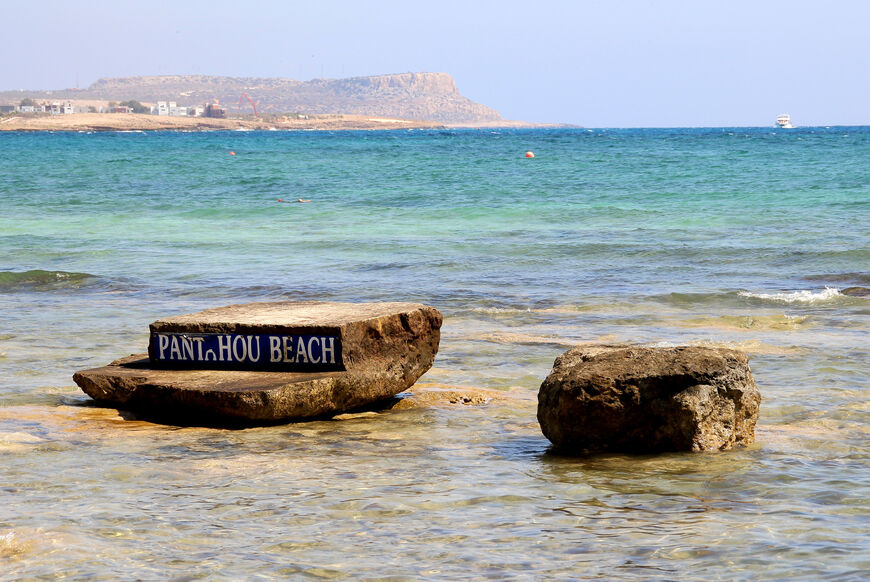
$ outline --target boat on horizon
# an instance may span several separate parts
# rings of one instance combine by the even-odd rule
[[[776,127],[784,129],[789,129],[794,128],[790,120],[790,114],[782,114],[777,117],[776,122]]]

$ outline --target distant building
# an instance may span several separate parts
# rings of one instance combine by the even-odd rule
[[[207,104],[205,107],[205,116],[212,118],[225,118],[227,114],[226,109],[222,107],[217,104]]]
[[[14,105],[0,105],[0,113],[10,113],[15,112],[16,108]]]
[[[21,113],[35,113],[36,111],[36,106],[32,105],[22,105],[18,107],[18,111]]]
[[[71,114],[75,113],[75,109],[71,101],[62,102],[56,101],[48,105],[43,105],[41,109],[43,112],[47,112],[53,115]]]
[[[194,107],[179,106],[175,101],[158,101],[156,107],[152,109],[152,113],[161,116],[187,116],[196,115]]]
[[[116,106],[112,108],[111,107],[111,112],[114,113],[133,113],[133,108],[128,106]]]

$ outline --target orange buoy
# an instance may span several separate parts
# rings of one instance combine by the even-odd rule
[[[528,151],[525,153],[525,157],[528,158],[534,158],[535,156],[534,152]]]
[[[231,151],[230,150],[229,155],[234,156],[237,154],[233,151]]]

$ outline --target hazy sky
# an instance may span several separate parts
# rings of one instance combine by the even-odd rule
[[[286,77],[302,80],[406,72],[434,71],[451,73],[465,97],[497,109],[504,118],[538,122],[562,122],[597,127],[771,125],[777,114],[788,111],[796,125],[870,124],[870,1],[859,0],[821,2],[765,0],[564,1],[384,0],[350,1],[192,0],[135,2],[123,0],[26,1],[0,0],[0,90],[84,87],[102,77],[169,74]]]

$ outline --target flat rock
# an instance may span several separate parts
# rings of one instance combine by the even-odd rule
[[[77,372],[72,379],[93,399],[112,406],[158,416],[172,417],[174,421],[188,424],[232,422],[261,423],[330,416],[367,406],[405,391],[431,367],[438,349],[442,316],[435,308],[413,303],[380,303],[358,304],[315,302],[278,302],[237,305],[158,320],[151,325],[150,354],[137,354],[111,362],[108,366]],[[197,350],[199,344],[219,346],[215,358],[207,358],[208,350]]]
[[[440,387],[428,386],[426,387],[417,387],[406,393],[398,396],[389,402],[385,408],[391,410],[405,410],[419,408],[427,408],[437,406],[481,406],[496,401],[511,399],[513,396],[501,391],[467,387]]]
[[[585,454],[605,451],[624,452],[696,451],[724,450],[753,442],[761,397],[750,370],[747,356],[738,350],[693,346],[671,347],[645,347],[633,345],[588,345],[574,348],[557,358],[550,374],[541,385],[538,396],[538,419],[543,433],[560,452]]]

